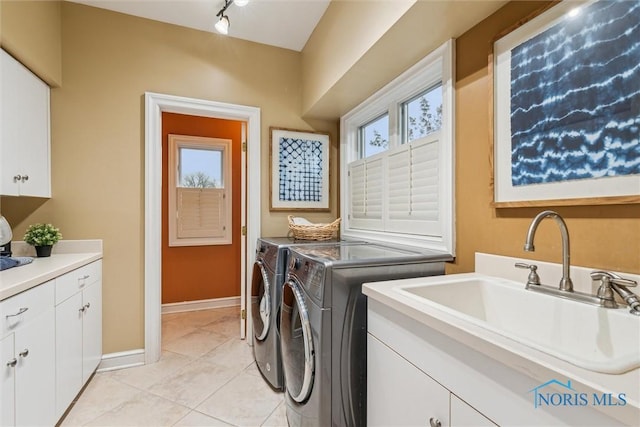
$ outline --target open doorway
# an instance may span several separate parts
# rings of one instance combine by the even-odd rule
[[[241,170],[242,138],[245,122],[240,121],[162,112],[163,161],[162,282],[162,313],[240,305],[241,247],[243,219],[241,215]]]
[[[162,238],[161,234],[162,210],[162,113],[173,113],[246,122],[246,134],[243,135],[241,201],[243,237],[241,246],[240,291],[241,313],[246,317],[247,280],[249,276],[247,259],[255,252],[255,242],[260,233],[260,110],[256,108],[204,100],[151,93],[145,93],[145,271],[145,363],[152,363],[160,359],[161,345]],[[240,326],[242,337],[246,336],[246,323],[242,319]]]

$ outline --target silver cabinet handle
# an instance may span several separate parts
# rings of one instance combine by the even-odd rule
[[[89,278],[91,276],[89,275],[85,275],[83,276],[78,280],[85,280]]]
[[[21,181],[21,182],[25,183],[24,182],[28,181],[29,177],[28,175],[23,175]]]
[[[433,417],[429,419],[430,427],[441,427],[441,423],[437,418],[433,418]]]
[[[24,349],[23,351],[19,353],[19,356],[23,357],[27,357],[29,355],[29,351],[28,349]]]
[[[88,308],[85,306],[84,306],[80,308],[79,311],[80,312],[86,312],[84,311]]]
[[[15,367],[17,363],[17,359],[15,358],[12,359],[8,362],[7,362],[6,366],[9,367]]]
[[[18,182],[22,180],[22,176],[20,174],[13,176],[13,181],[16,182]]]
[[[28,310],[28,307],[21,307],[16,313],[4,316],[7,318],[18,316],[24,313]]]
[[[86,305],[84,306],[86,309],[90,308],[90,303],[86,303],[88,304],[84,304]]]

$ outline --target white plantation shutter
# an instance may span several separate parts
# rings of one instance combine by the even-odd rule
[[[177,238],[188,238],[207,237],[211,238],[224,237],[225,233],[225,214],[226,208],[225,204],[224,189],[212,188],[177,188]]]
[[[394,232],[418,235],[441,236],[441,227],[439,219],[439,170],[438,161],[439,131],[422,138],[377,155],[373,159],[367,158],[353,162],[349,166],[350,190],[350,223],[353,228]]]
[[[391,150],[388,155],[388,186],[389,214],[385,230],[410,234],[431,235],[431,236],[440,234],[438,195],[438,178],[439,174],[438,159],[438,133],[436,133],[402,146],[395,150]]]
[[[369,159],[365,159],[354,162],[349,166],[350,189],[351,195],[351,204],[350,208],[351,224],[355,227],[382,230],[383,210],[383,194],[382,190],[383,182],[383,158],[377,158],[373,160]]]

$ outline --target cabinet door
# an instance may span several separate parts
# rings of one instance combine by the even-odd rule
[[[14,390],[15,378],[15,369],[16,365],[13,363],[14,355],[14,334],[10,334],[0,341],[0,367],[2,374],[0,388],[0,425],[5,426],[11,426],[15,425],[15,394]]]
[[[49,87],[20,63],[2,50],[2,84],[1,133],[0,144],[2,168],[0,186],[0,194],[50,197],[50,158],[49,115]],[[23,179],[16,179],[19,175]]]
[[[460,399],[455,395],[451,393],[451,427],[496,427],[497,425],[483,415],[465,402]]]
[[[102,281],[98,281],[83,290],[83,304],[85,308],[83,315],[83,329],[82,333],[83,349],[82,383],[84,384],[97,367],[102,357]]]
[[[367,343],[367,426],[429,426],[432,419],[435,426],[439,422],[442,427],[449,426],[449,391],[376,338],[368,334]]]
[[[56,416],[60,418],[82,387],[82,324],[83,320],[82,301],[82,294],[79,292],[68,299],[56,306],[56,345]]]
[[[47,425],[55,425],[55,318],[53,306],[31,322],[15,332],[15,356],[17,360],[15,383],[15,414],[16,425],[22,426]]]

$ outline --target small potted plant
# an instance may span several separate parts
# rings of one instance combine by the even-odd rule
[[[36,223],[38,224],[33,224],[28,227],[24,236],[24,241],[30,245],[35,246],[37,257],[47,257],[51,255],[52,246],[60,240],[62,236],[58,228],[55,227],[51,224],[46,224]]]

